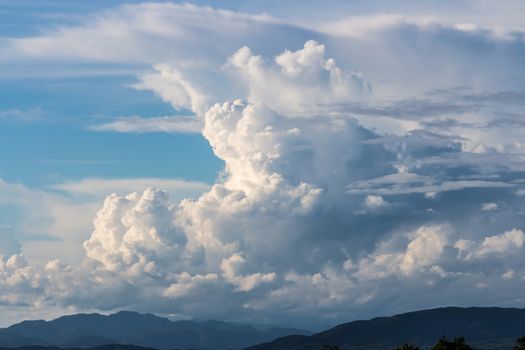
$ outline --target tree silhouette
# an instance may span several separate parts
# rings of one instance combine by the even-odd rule
[[[513,350],[525,350],[525,336],[523,336],[516,339],[516,343],[514,347],[513,346]]]
[[[319,349],[322,350],[340,350],[340,347],[337,345],[324,345]]]
[[[419,347],[416,346],[406,342],[401,345],[395,348],[397,349],[394,350],[419,350]]]
[[[453,341],[449,341],[444,335],[432,348],[432,350],[473,350],[473,348],[467,344],[466,343],[464,337],[456,337]]]

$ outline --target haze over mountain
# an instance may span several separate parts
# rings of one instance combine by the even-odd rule
[[[51,321],[25,321],[11,326],[0,331],[0,347],[38,346],[83,347],[93,347],[105,344],[128,344],[159,349],[191,348],[208,349],[237,349],[267,341],[290,334],[306,334],[310,332],[288,328],[259,328],[249,325],[238,325],[212,320],[203,322],[191,321],[175,321],[149,314],[141,314],[134,312],[122,311],[108,316],[97,314],[78,314],[61,317]]]
[[[98,314],[79,314],[66,316],[50,321],[25,321],[0,330],[0,348],[10,348],[24,346],[31,350],[39,346],[69,348],[89,348],[105,346],[101,349],[111,350],[105,345],[128,345],[165,350],[172,349],[204,349],[211,350],[232,349],[265,350],[317,350],[326,345],[336,345],[345,350],[370,349],[393,349],[406,341],[424,348],[430,348],[442,335],[450,338],[462,336],[477,349],[511,349],[517,338],[525,335],[525,309],[488,307],[484,308],[469,308],[448,307],[417,311],[393,316],[348,322],[319,333],[311,335],[306,331],[282,328],[265,328],[248,325],[238,325],[214,320],[202,322],[192,321],[175,321],[149,314],[142,314],[124,311],[107,316]]]
[[[469,344],[478,349],[511,349],[517,337],[525,335],[525,309],[487,307],[489,308],[469,308],[447,307],[406,313],[388,317],[380,317],[365,321],[353,321],[310,336],[287,336],[268,343],[248,348],[251,350],[275,350],[279,349],[296,350],[318,350],[324,345],[338,345],[342,349],[393,349],[405,342],[411,343],[429,349],[440,337],[445,336],[449,338],[464,336]]]

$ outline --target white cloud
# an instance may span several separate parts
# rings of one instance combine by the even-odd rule
[[[513,76],[519,62],[521,43],[515,29],[504,31],[508,35],[500,35],[497,29],[479,26],[465,30],[464,22],[452,23],[450,14],[439,17],[381,14],[355,16],[339,21],[327,21],[321,25],[313,21],[300,25],[268,16],[252,15],[185,4],[163,3],[149,3],[122,6],[91,17],[79,25],[51,30],[34,37],[10,39],[4,47],[4,59],[15,60],[33,58],[53,60],[59,59],[119,63],[137,62],[157,65],[158,70],[173,80],[171,91],[164,89],[163,97],[170,95],[178,109],[192,103],[200,105],[192,96],[209,97],[196,88],[204,79],[186,75],[187,71],[199,67],[212,71],[220,71],[220,67],[231,53],[245,45],[257,52],[266,55],[287,48],[297,48],[309,39],[324,41],[339,66],[326,69],[334,79],[335,90],[344,92],[348,86],[348,76],[359,87],[361,79],[358,74],[346,73],[346,77],[338,75],[337,70],[360,69],[373,85],[375,93],[388,99],[404,96],[421,96],[422,89],[432,78],[435,87],[452,86],[467,84],[486,86],[496,79]],[[290,72],[300,67],[299,60],[305,61],[305,55],[299,56],[296,51],[294,55],[286,54],[279,59],[279,66]],[[214,93],[218,94],[222,91],[220,83],[215,83]],[[441,70],[427,69],[436,64],[440,63]],[[221,101],[243,96],[222,96]],[[265,94],[272,94],[261,86],[257,90]],[[155,77],[145,74],[145,80]],[[295,97],[291,90],[287,96]],[[339,12],[337,18],[345,18]],[[335,80],[345,83],[336,85]],[[484,69],[488,64],[492,69]]]
[[[46,190],[33,188],[20,184],[6,182],[0,179],[0,206],[8,208],[21,216],[15,222],[11,223],[12,228],[2,233],[0,239],[11,237],[15,234],[22,240],[21,251],[30,263],[45,263],[50,257],[62,259],[76,265],[80,263],[84,255],[82,244],[89,236],[92,229],[92,221],[105,197],[112,193],[127,193],[138,190],[142,191],[150,187],[156,186],[166,189],[174,201],[179,201],[185,198],[196,198],[202,193],[209,189],[210,185],[204,183],[173,179],[146,178],[132,179],[119,179],[87,178],[82,180],[68,181],[51,185]],[[9,238],[10,244],[4,245],[10,254],[16,253],[14,242]]]
[[[286,283],[277,289],[274,289],[267,294],[265,299],[253,299],[246,305],[251,309],[261,311],[267,309],[271,310],[280,307],[286,309],[287,313],[286,317],[295,317],[305,314],[319,312],[319,310],[332,310],[333,305],[341,305],[354,297],[349,295],[348,291],[355,287],[354,283],[346,276],[341,274],[336,270],[328,267],[317,273],[307,274],[302,274],[292,271],[285,276]],[[297,295],[301,295],[303,302],[299,304],[296,301]],[[357,291],[353,294],[361,292]],[[365,295],[362,299],[366,299]]]
[[[501,94],[501,87],[520,88],[521,79],[501,82],[523,70],[521,39],[476,27],[441,23],[442,19],[418,21],[401,16],[362,17],[324,27],[324,33],[288,25],[266,16],[254,16],[193,6],[170,4],[127,5],[94,17],[90,24],[46,32],[35,38],[9,39],[14,57],[156,64],[153,72],[142,72],[133,88],[153,91],[177,110],[194,111],[195,120],[163,118],[125,118],[95,128],[127,132],[196,130],[198,124],[217,156],[225,162],[224,172],[214,185],[167,179],[88,179],[60,183],[44,192],[0,181],[0,203],[29,207],[41,217],[31,225],[69,241],[86,241],[82,264],[67,265],[63,259],[36,266],[17,255],[1,260],[2,304],[25,304],[41,309],[47,305],[99,309],[130,308],[200,317],[248,318],[249,313],[265,319],[343,321],[350,315],[366,317],[381,312],[412,309],[438,303],[491,304],[497,294],[509,302],[521,299],[518,278],[504,277],[525,275],[520,253],[523,246],[520,193],[522,184],[514,181],[524,169],[519,94]],[[485,220],[479,203],[498,204],[499,222]],[[97,210],[92,204],[113,191],[96,215],[93,230],[85,220]],[[368,208],[389,205],[388,210],[362,213],[363,195]],[[486,237],[479,236],[486,231],[504,233]],[[467,84],[474,89],[450,88]],[[165,187],[169,193],[148,187]],[[484,284],[483,292],[471,287]]]
[[[177,133],[199,133],[202,127],[201,123],[194,117],[176,116],[155,117],[147,118],[136,116],[131,117],[123,117],[111,122],[90,127],[91,130],[100,131],[109,131],[125,133],[143,133],[154,132]]]
[[[419,130],[402,136],[382,135],[363,127],[353,118],[336,113],[323,114],[330,105],[357,97],[337,84],[354,84],[352,73],[346,73],[325,55],[325,46],[309,41],[303,49],[277,54],[275,63],[268,63],[248,49],[240,49],[228,62],[247,87],[249,103],[238,100],[213,104],[213,89],[208,91],[191,83],[198,95],[211,97],[200,100],[184,86],[172,96],[170,88],[186,77],[158,72],[145,88],[153,89],[177,108],[192,109],[203,123],[202,133],[225,166],[222,177],[212,186],[179,180],[141,179],[117,180],[93,179],[57,184],[53,189],[73,197],[97,197],[108,192],[126,193],[130,189],[146,189],[142,192],[108,196],[95,218],[93,234],[84,241],[85,259],[79,268],[56,261],[49,263],[44,270],[34,269],[42,278],[40,284],[26,290],[32,303],[58,303],[69,306],[109,309],[127,307],[185,314],[195,317],[242,315],[254,310],[263,315],[289,316],[293,323],[305,315],[321,312],[324,317],[343,318],[346,312],[366,306],[377,309],[387,306],[385,284],[390,286],[389,296],[422,295],[425,288],[441,288],[453,300],[461,300],[463,295],[450,296],[443,279],[459,286],[461,276],[479,284],[490,278],[499,278],[510,269],[519,274],[522,268],[500,257],[502,252],[520,248],[520,231],[484,238],[479,244],[474,240],[478,234],[479,197],[483,191],[514,191],[518,184],[505,181],[505,172],[515,168],[498,168],[502,176],[471,178],[471,167],[487,165],[486,158],[479,158],[461,147],[457,135],[447,136]],[[464,253],[480,258],[496,257],[494,272],[471,265],[472,258],[463,258]],[[387,205],[386,194],[396,203],[378,221],[377,212],[361,213],[364,193],[367,207],[378,208]],[[412,198],[429,193],[441,193],[431,198],[436,210],[431,212]],[[469,226],[456,216],[456,201],[464,208],[461,213],[475,222]],[[38,298],[38,287],[57,297],[45,301]],[[167,192],[146,188],[153,185],[168,188],[176,200],[170,199]],[[193,191],[192,199],[179,200],[181,191]],[[263,85],[271,82],[281,93],[265,91]],[[106,288],[96,293],[85,281]],[[428,222],[441,216],[448,224]],[[469,191],[471,197],[452,197]],[[286,113],[303,109],[309,113]],[[405,300],[405,307],[413,305],[411,300]],[[297,291],[306,291],[298,300]],[[444,167],[443,161],[454,160]],[[460,258],[453,256],[460,249]]]
[[[169,103],[177,110],[187,109],[201,115],[208,109],[209,105],[208,97],[191,83],[178,69],[165,64],[163,65],[154,65],[155,73],[143,73],[139,78],[141,81],[130,86],[135,89],[140,90],[151,90],[158,94],[164,101]]]
[[[289,115],[305,113],[314,114],[316,105],[322,105],[338,103],[345,103],[363,99],[363,96],[371,91],[370,84],[363,79],[360,73],[354,72],[345,72],[338,67],[334,59],[325,57],[325,46],[311,40],[305,43],[303,48],[294,52],[287,50],[275,57],[275,65],[268,65],[261,56],[254,55],[248,47],[243,47],[229,58],[229,65],[240,71],[240,75],[246,82],[249,93],[247,97],[250,102],[265,104],[275,111]]]
[[[86,178],[81,180],[71,181],[65,181],[51,186],[51,189],[65,192],[71,195],[84,196],[89,196],[103,198],[112,193],[118,193],[123,194],[135,191],[143,191],[149,188],[154,187],[161,188],[169,192],[174,197],[178,200],[189,197],[196,197],[210,188],[210,185],[202,182],[190,181],[179,179],[147,178],[113,179],[101,178]]]
[[[21,184],[6,182],[0,179],[0,206],[5,206],[16,213],[20,213],[20,218],[11,224],[18,235],[28,237],[23,243],[21,249],[29,261],[49,259],[49,255],[43,256],[43,246],[45,246],[48,254],[77,262],[82,258],[82,251],[79,245],[85,238],[88,233],[92,218],[100,204],[98,199],[94,201],[75,200],[63,195],[44,190],[31,188]],[[67,241],[67,249],[63,249]],[[37,237],[37,239],[30,238]]]
[[[28,305],[43,298],[37,294],[45,289],[42,282],[44,278],[33,267],[28,265],[25,259],[20,255],[13,255],[8,257],[4,257],[0,256],[0,286],[3,290],[0,300],[0,305],[14,305],[21,306]]]
[[[325,46],[309,39],[302,48],[296,51],[285,50],[268,63],[262,56],[253,54],[250,48],[244,46],[228,58],[228,63],[221,68],[207,67],[178,67],[177,63],[154,65],[155,72],[140,74],[138,83],[131,85],[136,89],[153,91],[177,110],[184,109],[191,110],[201,117],[214,103],[242,98],[252,103],[263,103],[276,112],[291,115],[313,115],[327,104],[344,103],[360,100],[371,93],[371,85],[357,72],[349,72],[338,67],[334,59],[326,57]]]
[[[483,203],[481,206],[481,210],[484,211],[491,211],[499,209],[497,203],[492,203],[492,202],[490,203]]]
[[[94,230],[89,240],[84,243],[87,257],[100,263],[102,268],[112,271],[122,272],[133,276],[143,274],[158,275],[162,273],[162,267],[158,265],[159,261],[167,261],[168,257],[182,261],[187,240],[185,233],[180,231],[175,225],[175,207],[171,205],[167,193],[149,189],[142,194],[134,193],[124,196],[112,195],[105,200],[103,208],[98,212],[94,222]]]
[[[205,286],[212,285],[218,281],[218,275],[212,273],[204,275],[198,275],[192,276],[186,272],[183,272],[176,277],[177,281],[162,291],[162,296],[170,298],[179,298],[187,295],[191,292],[193,294],[200,291],[202,293]]]
[[[435,263],[439,261],[444,249],[448,242],[448,237],[450,228],[446,226],[422,226],[407,235],[398,234],[392,237],[390,241],[385,241],[381,243],[376,251],[358,261],[353,272],[356,277],[363,280],[371,280],[385,278],[393,275],[408,276],[415,274],[420,273],[425,269],[431,268]],[[397,248],[393,251],[391,245],[398,246],[397,241],[406,241],[408,237],[408,241],[403,249]]]
[[[373,209],[385,206],[388,202],[385,201],[381,196],[373,195],[367,195],[365,199],[365,204],[368,208],[372,208]]]
[[[424,197],[428,199],[434,199],[436,198],[438,193],[433,191],[429,191],[431,192],[426,192],[424,193]]]
[[[358,38],[365,38],[372,33],[382,32],[386,29],[390,29],[402,26],[426,26],[439,23],[439,18],[429,16],[409,17],[399,14],[379,14],[381,15],[359,16],[355,16],[342,19],[342,20],[326,22],[321,29],[323,31],[330,34]]]
[[[337,14],[341,21],[305,22],[302,26],[268,16],[252,15],[185,4],[149,3],[122,6],[90,18],[80,25],[47,31],[35,37],[10,39],[4,48],[6,60],[21,59],[77,60],[116,63],[140,62],[154,65],[155,72],[142,72],[134,88],[152,90],[179,110],[192,110],[201,116],[213,103],[242,98],[250,102],[263,102],[278,112],[317,114],[344,114],[355,111],[355,117],[368,128],[402,134],[431,122],[455,121],[450,131],[461,138],[466,150],[500,149],[506,152],[515,152],[523,131],[521,126],[498,126],[500,112],[506,118],[521,111],[514,106],[521,98],[496,106],[487,99],[457,101],[462,85],[480,94],[497,94],[505,90],[521,91],[522,81],[515,79],[516,73],[524,69],[523,56],[525,46],[520,38],[521,29],[501,23],[497,26],[464,25],[470,21],[454,22],[450,13],[444,16],[435,16],[373,13],[344,19],[345,14]],[[383,106],[394,107],[409,101],[408,110],[370,116],[365,111],[381,112]],[[411,102],[431,102],[423,109],[411,109]],[[319,106],[326,103],[347,105],[354,101],[358,106],[335,107]],[[229,70],[223,64],[233,52],[245,44],[232,58]],[[283,50],[276,60],[266,61],[264,57]],[[438,93],[449,89],[454,92],[444,98]],[[232,66],[243,73],[236,77]],[[374,88],[374,93],[369,95],[369,82]],[[316,45],[311,39],[325,42]],[[508,16],[517,14],[506,9]],[[306,41],[310,44],[298,50]],[[312,104],[319,104],[314,112]],[[427,69],[439,65],[440,69]],[[310,108],[301,105],[306,101]],[[444,131],[440,123],[437,129]]]
[[[238,253],[236,253],[231,256],[221,261],[221,269],[226,280],[231,283],[237,286],[237,290],[246,292],[250,291],[263,283],[271,282],[275,280],[276,274],[272,272],[263,274],[259,273],[255,273],[247,275],[239,275],[239,270],[246,261],[247,260]]]
[[[480,258],[491,255],[500,254],[508,254],[522,247],[525,240],[525,235],[520,229],[512,229],[501,234],[487,237],[485,237],[481,243],[463,239],[456,242],[454,246],[459,249],[461,256],[468,260],[469,259]]]
[[[25,56],[41,58],[59,58],[119,62],[144,62],[155,63],[172,59],[189,64],[206,62],[206,56],[214,57],[231,52],[242,45],[248,38],[266,33],[289,37],[288,26],[268,16],[243,14],[231,11],[213,9],[209,7],[201,7],[189,4],[168,3],[148,3],[125,5],[87,19],[85,23],[74,27],[62,27],[35,37],[11,39],[10,43],[11,57],[21,54]],[[196,49],[203,55],[195,59]]]
[[[440,258],[444,248],[448,242],[447,236],[448,232],[443,227],[421,227],[416,231],[414,239],[409,243],[401,261],[400,267],[402,274],[410,274],[415,272],[419,268],[431,265],[437,261]]]
[[[0,120],[5,120],[22,121],[26,122],[40,119],[44,113],[42,109],[38,108],[34,108],[26,110],[15,109],[5,110],[0,110]]]

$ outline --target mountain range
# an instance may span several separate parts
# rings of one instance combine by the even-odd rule
[[[267,343],[251,347],[248,350],[317,350],[326,345],[339,346],[340,350],[383,349],[393,349],[406,342],[416,345],[423,349],[428,349],[443,336],[450,338],[459,337],[465,337],[467,343],[477,349],[512,349],[517,337],[525,336],[525,309],[505,308],[467,308],[447,307],[406,313],[389,317],[380,317],[365,321],[353,321],[310,336],[292,335],[283,337]]]
[[[34,321],[24,321],[0,330],[0,347],[41,346],[50,346],[66,348],[83,348],[94,347],[107,344],[126,344],[163,350],[174,349],[239,349],[252,345],[273,340],[286,335],[295,334],[307,335],[307,331],[290,328],[271,328],[267,329],[244,324],[239,325],[212,320],[203,322],[193,321],[172,321],[168,319],[150,314],[141,314],[134,312],[122,311],[111,315],[89,314],[78,314],[61,317],[51,321],[38,320]]]
[[[392,349],[405,342],[417,345],[424,349],[430,348],[442,335],[451,338],[462,336],[476,349],[511,349],[517,337],[525,336],[525,309],[507,308],[468,308],[448,307],[406,313],[388,317],[380,317],[369,320],[352,321],[315,334],[292,328],[265,328],[242,324],[234,324],[218,321],[174,321],[154,315],[125,311],[106,316],[98,314],[79,314],[61,317],[51,321],[25,321],[0,330],[0,348],[24,347],[18,350],[55,350],[59,348],[93,348],[97,350],[142,350],[149,348],[164,350],[185,349],[202,349],[217,350],[228,349],[267,350],[317,350],[326,345],[337,346],[342,350]]]

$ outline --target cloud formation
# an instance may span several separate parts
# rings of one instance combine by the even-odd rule
[[[385,16],[376,27],[370,18],[325,27],[323,34],[290,26],[266,17],[174,4],[128,5],[95,21],[92,27],[81,27],[11,43],[21,52],[38,57],[71,56],[95,60],[138,60],[149,63],[165,61],[139,76],[132,88],[152,91],[178,110],[196,113],[189,126],[166,119],[126,118],[97,128],[131,132],[193,129],[196,123],[225,168],[211,188],[198,183],[162,182],[174,189],[190,187],[201,192],[194,199],[171,199],[167,192],[153,188],[108,196],[94,218],[92,234],[84,241],[85,258],[77,267],[55,259],[42,267],[29,265],[15,248],[0,261],[3,304],[44,308],[50,305],[107,310],[126,308],[188,317],[287,322],[303,326],[315,319],[318,325],[442,304],[523,305],[523,282],[525,277],[523,211],[524,159],[519,95],[515,91],[524,81],[514,80],[500,92],[501,80],[513,76],[524,64],[516,59],[525,51],[519,34],[497,35],[490,30]],[[109,188],[93,178],[83,182],[58,184],[54,189],[76,195],[99,194]],[[247,44],[267,36],[279,37],[274,47]],[[139,42],[137,46],[104,47],[117,42]],[[111,186],[127,190],[131,183],[114,182]],[[191,54],[211,60],[210,65],[192,59]],[[91,35],[94,39],[83,45],[78,39]],[[447,56],[446,66],[431,70]],[[413,77],[405,89],[401,77]],[[112,34],[102,42],[101,29]],[[163,39],[150,44],[149,35]],[[489,91],[486,82],[495,82]]]
[[[241,77],[246,83],[249,94],[246,98],[254,103],[263,103],[273,110],[290,115],[301,113],[312,113],[316,103],[321,105],[361,101],[365,95],[371,91],[371,87],[358,72],[345,72],[338,67],[334,58],[325,58],[325,46],[311,40],[305,43],[303,48],[293,52],[287,50],[275,57],[274,66],[268,66],[261,56],[254,55],[248,47],[243,47],[228,59],[228,65],[239,71]]]
[[[121,117],[111,122],[93,126],[89,129],[97,131],[109,131],[127,133],[141,133],[154,132],[177,133],[199,133],[202,127],[201,123],[195,117],[173,116],[157,117],[145,118],[137,116],[133,116],[131,117]]]

